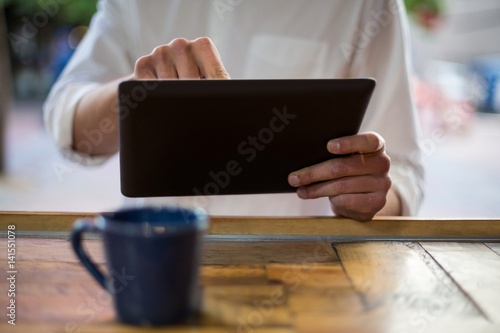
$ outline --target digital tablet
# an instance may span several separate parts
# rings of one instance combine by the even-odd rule
[[[290,172],[336,157],[327,151],[326,144],[330,139],[356,134],[360,127],[375,85],[374,79],[355,79],[248,80],[189,80],[127,81],[119,85],[120,165],[121,190],[124,196],[134,197],[245,194],[292,192],[296,190],[288,184],[287,178]]]

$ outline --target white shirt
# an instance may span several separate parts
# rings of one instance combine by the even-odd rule
[[[423,170],[420,160],[417,120],[410,92],[406,16],[401,0],[251,0],[215,0],[207,1],[185,0],[109,0],[100,2],[87,34],[59,79],[54,86],[44,106],[45,123],[61,149],[72,159],[87,164],[100,164],[109,157],[89,157],[71,151],[73,116],[79,100],[97,85],[133,73],[134,64],[139,57],[149,54],[155,47],[179,37],[190,39],[207,36],[214,40],[225,66],[232,78],[315,78],[374,77],[378,83],[360,131],[376,131],[385,138],[387,151],[392,160],[390,175],[402,199],[404,215],[415,215],[423,195]],[[156,199],[148,198],[147,202],[169,201],[202,205],[213,215],[332,215],[328,199],[303,200],[292,194]]]

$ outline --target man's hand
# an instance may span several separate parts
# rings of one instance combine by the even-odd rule
[[[202,37],[192,41],[182,38],[175,39],[168,44],[159,46],[154,49],[151,54],[139,58],[135,64],[134,79],[197,79],[203,78],[210,79],[229,79],[229,75],[223,65],[218,52],[216,48],[210,39],[206,37]]]
[[[153,79],[198,79],[202,78],[213,79],[226,79],[230,78],[222,63],[218,52],[209,38],[199,38],[193,41],[178,38],[166,45],[158,46],[152,53],[137,60],[133,74],[99,85],[83,97],[77,107],[73,123],[73,149],[89,155],[107,155],[117,152],[119,147],[118,130],[118,119],[116,109],[116,105],[119,83],[125,80],[136,79],[142,80]],[[103,134],[102,139],[97,143],[90,142],[85,134],[99,129],[103,120],[108,121],[111,125],[107,127],[116,129],[109,133]]]
[[[328,141],[327,148],[330,153],[349,156],[336,158],[290,173],[288,180],[291,186],[298,187],[297,193],[300,198],[305,199],[324,197],[329,197],[333,212],[338,215],[349,217],[361,221],[371,220],[387,203],[388,193],[391,188],[391,180],[388,174],[390,167],[390,158],[385,152],[385,144],[383,138],[377,133],[370,132],[336,139]],[[394,193],[390,193],[390,198],[394,199]]]

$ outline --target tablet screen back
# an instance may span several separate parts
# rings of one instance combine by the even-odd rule
[[[333,138],[357,134],[376,82],[371,79],[319,79],[314,80],[197,80],[129,81],[121,83],[119,89],[120,152],[121,191],[125,196],[134,197],[269,193],[292,192],[296,190],[287,183],[287,176],[291,172],[335,157],[326,151],[326,143]]]

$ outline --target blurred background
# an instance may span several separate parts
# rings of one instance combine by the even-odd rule
[[[500,0],[405,0],[409,16],[414,72],[413,89],[424,136],[420,142],[427,166],[427,187],[426,196],[419,215],[427,217],[500,217]],[[96,0],[47,1],[29,0],[0,0],[0,76],[2,80],[0,94],[0,210],[47,211],[104,211],[114,209],[122,204],[122,198],[119,189],[119,169],[116,157],[102,166],[89,168],[74,164],[62,158],[43,127],[41,106],[51,86],[67,62],[86,31],[92,15],[96,9]]]

